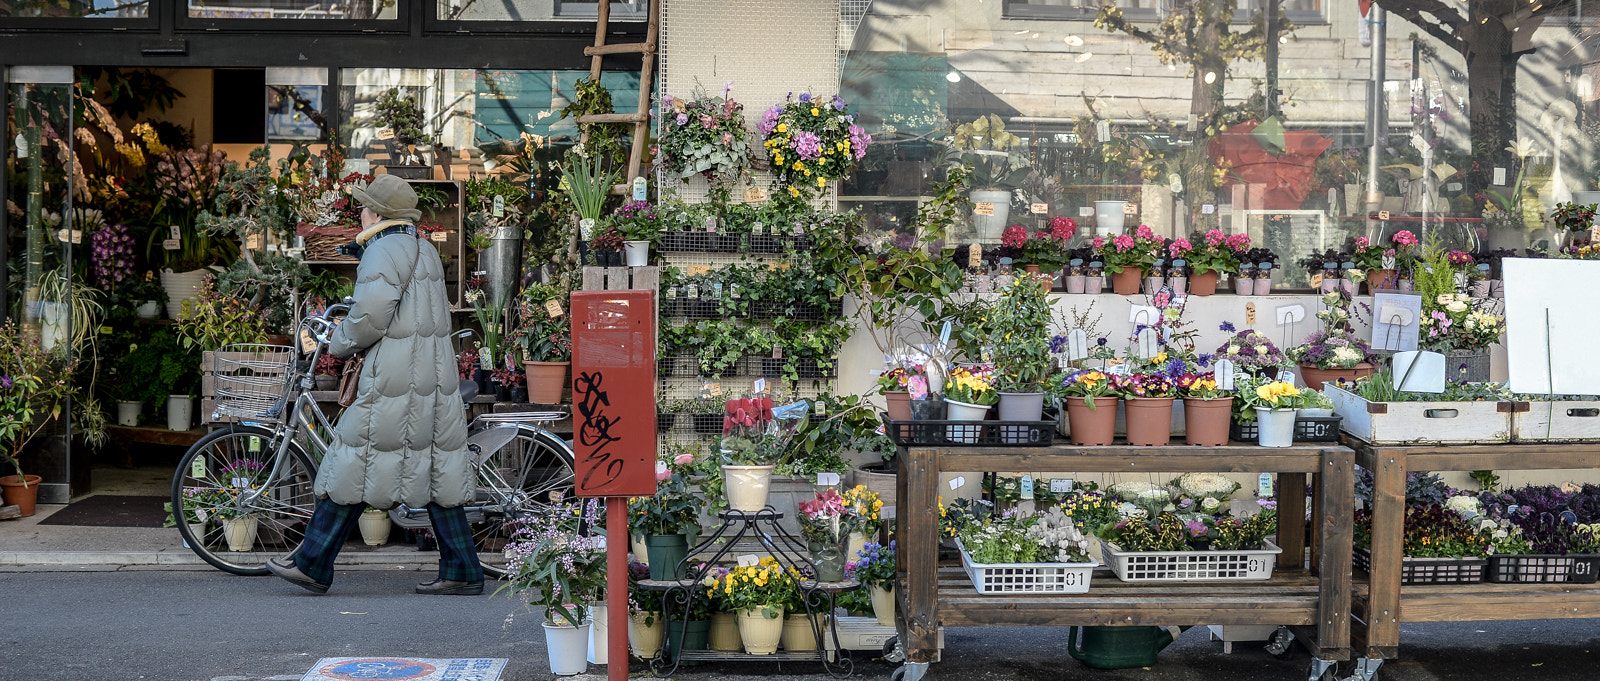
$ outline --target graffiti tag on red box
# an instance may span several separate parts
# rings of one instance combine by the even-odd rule
[[[572,378],[576,497],[651,496],[656,492],[655,462],[657,445],[655,391],[655,292],[650,290],[574,291],[570,303],[573,337]]]

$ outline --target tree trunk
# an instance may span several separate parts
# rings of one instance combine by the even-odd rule
[[[1228,61],[1217,56],[1215,47],[1195,51],[1193,62],[1193,84],[1191,110],[1203,128],[1221,108],[1227,75]],[[1196,12],[1194,18],[1198,25],[1196,32],[1196,45],[1217,46],[1228,33],[1231,13],[1229,4],[1224,2],[1202,2],[1195,5]],[[1214,74],[1211,82],[1207,84],[1207,74]]]
[[[1512,53],[1513,32],[1507,29],[1499,19],[1499,9],[1510,11],[1511,3],[1485,3],[1474,17],[1495,7],[1488,21],[1469,21],[1463,29],[1463,39],[1468,76],[1469,111],[1472,142],[1471,150],[1474,157],[1493,160],[1494,164],[1504,167],[1512,164],[1514,155],[1506,150],[1514,141],[1516,134],[1516,78],[1518,55]]]

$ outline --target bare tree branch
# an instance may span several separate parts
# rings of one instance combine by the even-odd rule
[[[1440,0],[1385,0],[1377,3],[1380,7],[1408,21],[1457,52],[1464,53],[1467,47],[1461,36],[1461,32],[1467,20],[1462,14]],[[1431,18],[1424,18],[1424,14]]]

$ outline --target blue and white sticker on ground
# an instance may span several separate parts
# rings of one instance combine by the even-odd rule
[[[507,663],[507,659],[491,658],[448,659],[379,657],[342,657],[338,658],[321,658],[300,681],[497,681]]]

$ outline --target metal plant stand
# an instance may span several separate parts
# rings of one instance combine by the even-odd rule
[[[816,651],[781,651],[765,655],[754,655],[737,651],[683,650],[689,607],[696,592],[708,588],[701,582],[727,558],[741,539],[752,538],[786,571],[797,570],[803,575],[815,575],[815,570],[802,543],[784,530],[778,522],[784,515],[769,506],[758,512],[726,510],[718,515],[724,522],[713,534],[688,551],[679,564],[677,573],[685,576],[678,580],[643,580],[637,583],[643,589],[663,592],[663,609],[669,632],[673,632],[672,621],[685,624],[676,628],[676,640],[664,645],[649,665],[656,676],[671,676],[682,661],[819,661],[831,676],[845,679],[853,673],[853,664],[848,652],[840,644],[834,612],[836,595],[860,588],[860,581],[819,582],[814,579],[801,579],[799,586],[817,646]],[[827,618],[817,619],[816,614],[827,614]],[[832,649],[824,642],[832,640]]]

